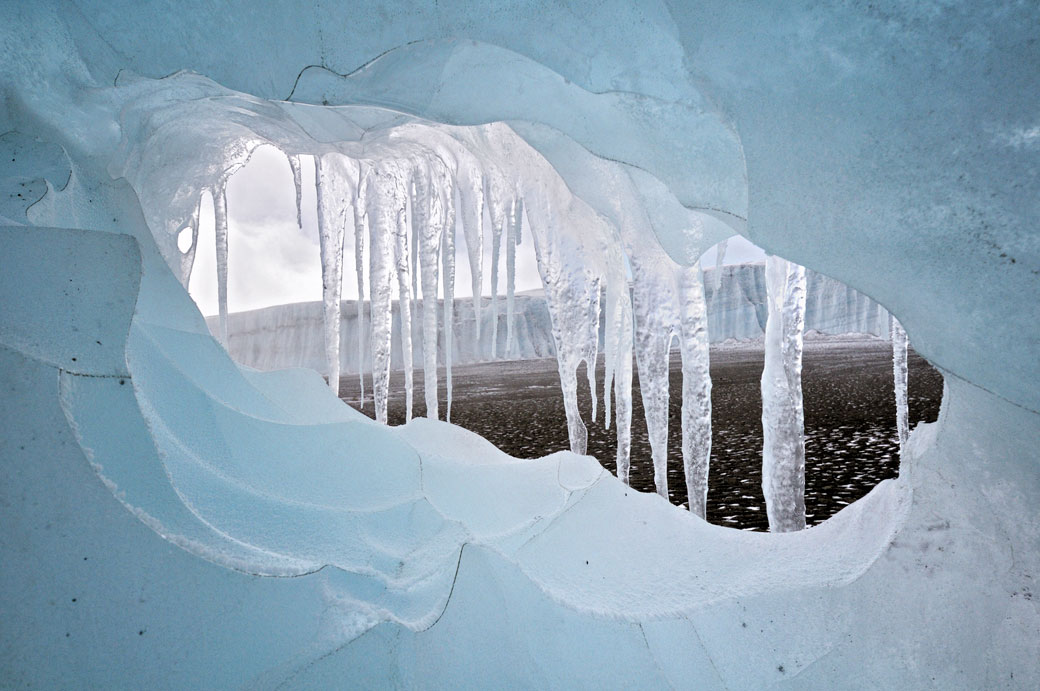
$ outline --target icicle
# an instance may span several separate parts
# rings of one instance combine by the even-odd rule
[[[400,332],[402,351],[402,361],[405,377],[405,392],[406,406],[405,423],[409,422],[412,418],[414,387],[411,328],[411,299],[409,242],[411,233],[409,219],[407,215],[407,198],[406,181],[401,178],[401,171],[395,168],[395,174],[400,176],[397,182],[400,189],[400,205],[397,207],[393,231],[394,243],[394,255],[399,291],[399,300]]]
[[[418,241],[418,257],[421,269],[424,390],[427,419],[438,419],[437,334],[438,329],[437,286],[439,278],[439,255],[443,223],[441,206],[431,185],[431,176],[427,162],[421,158],[416,161],[412,174],[412,194],[411,199],[413,235]]]
[[[444,337],[446,376],[446,421],[451,422],[451,414],[453,387],[452,371],[453,355],[455,258],[455,243],[457,218],[455,200],[455,184],[448,174],[444,176],[443,187],[445,218],[443,237],[443,245],[441,255],[443,260],[444,324]]]
[[[573,453],[584,454],[587,448],[587,429],[582,421],[577,401],[577,366],[582,360],[587,340],[588,302],[582,298],[587,296],[587,285],[582,281],[588,278],[584,271],[568,272],[561,264],[561,257],[548,235],[553,229],[549,224],[555,216],[547,199],[536,199],[536,204],[528,206],[532,234],[535,239],[535,255],[543,285],[552,328],[558,371],[565,408],[570,448]]]
[[[561,271],[556,258],[542,251],[535,245],[551,321],[558,367],[568,426],[570,448],[574,453],[585,454],[587,447],[587,429],[581,417],[577,394],[577,369],[580,363],[585,362],[595,411],[596,390],[594,365],[598,352],[599,277],[585,271],[570,273]]]
[[[212,194],[213,198],[215,218],[215,234],[217,273],[217,283],[220,339],[223,347],[228,348],[228,300],[227,289],[228,267],[228,226],[225,180],[220,182],[219,189],[214,189]]]
[[[290,154],[287,156],[292,173],[295,189],[295,197],[298,227],[303,230],[302,219],[302,174],[300,158],[299,154]]]
[[[584,455],[587,450],[587,429],[581,418],[577,400],[577,368],[575,362],[558,359],[558,366],[561,382],[561,387],[564,399],[566,416],[568,424],[568,433],[571,452]]]
[[[762,484],[771,532],[788,532],[805,528],[804,485],[804,416],[802,402],[801,371],[805,305],[805,268],[770,255],[766,263],[766,277],[768,313],[765,335],[765,363],[761,383],[763,405],[762,416],[764,441]]]
[[[484,218],[485,211],[484,182],[479,169],[474,162],[460,157],[459,166],[458,190],[460,201],[457,214],[461,219],[466,243],[471,275],[471,284],[474,320],[474,353],[480,353],[483,250]]]
[[[488,176],[487,189],[485,195],[487,200],[492,232],[491,281],[491,360],[497,359],[498,306],[497,302],[499,261],[502,235],[507,223],[507,208],[510,203],[505,197],[505,184],[500,174],[496,172]]]
[[[506,358],[513,356],[515,291],[515,268],[517,239],[522,220],[523,204],[522,199],[516,196],[509,208],[506,221],[506,268],[507,276],[506,319],[507,333],[505,351]]]
[[[522,218],[524,215],[524,205],[522,196],[518,196],[517,200],[518,204],[517,219],[515,231],[515,245],[519,247],[522,243],[522,226],[523,228]]]
[[[355,227],[355,267],[358,292],[357,305],[358,363],[358,371],[360,383],[360,398],[359,407],[364,410],[365,392],[364,381],[365,359],[364,281],[364,270],[363,261],[365,242],[365,236],[368,231],[368,219],[366,211],[366,175],[365,164],[359,162],[359,174],[356,197],[354,201]]]
[[[604,427],[609,431],[611,424],[611,389],[618,362],[619,339],[621,335],[620,331],[621,305],[618,293],[618,287],[608,280],[607,285],[607,302],[605,311],[604,332],[604,343],[605,367],[603,388],[604,408]]]
[[[699,263],[679,270],[679,290],[681,313],[681,347],[683,376],[681,421],[682,429],[682,449],[689,510],[702,518],[706,518],[706,505],[711,444],[711,387],[707,322],[707,312]]]
[[[404,190],[391,172],[380,166],[367,176],[365,187],[366,214],[370,234],[369,275],[372,332],[373,388],[374,404],[377,421],[385,424],[387,420],[387,411],[390,365],[392,326],[392,283],[394,267],[394,240],[397,233],[400,219],[404,212]]]
[[[590,284],[586,332],[587,340],[585,346],[584,358],[586,363],[586,371],[591,400],[591,418],[594,422],[597,415],[597,398],[596,367],[598,356],[599,326],[601,294],[601,279],[597,277],[590,277]]]
[[[410,241],[411,255],[410,262],[411,284],[411,293],[413,297],[413,310],[411,316],[412,321],[415,322],[415,300],[418,300],[419,293],[418,288],[418,281],[420,272],[419,265],[419,226],[415,223],[416,217],[413,207],[415,201],[414,192],[414,180],[409,180],[407,184],[409,191],[408,198],[409,208],[408,217],[410,220]]]
[[[713,282],[712,305],[714,306],[721,287],[722,277],[722,270],[728,245],[728,239],[720,242],[717,246],[717,250]]]
[[[908,339],[905,331],[898,320],[893,316],[890,317],[891,325],[891,336],[893,355],[894,386],[897,412],[897,427],[900,456],[901,460],[909,434],[908,409]]]
[[[340,354],[341,296],[344,231],[342,207],[332,208],[337,203],[342,204],[342,200],[330,200],[327,195],[336,188],[330,165],[323,168],[321,155],[314,155],[314,162],[317,205],[317,219],[322,272],[323,317],[325,350],[329,377],[328,384],[335,394],[339,396],[341,363]]]
[[[638,297],[635,303],[636,325],[635,351],[639,372],[640,388],[654,468],[655,487],[658,494],[668,499],[667,454],[669,390],[668,385],[671,333],[649,333],[641,325],[638,316],[642,311]]]
[[[649,261],[645,266],[639,256],[629,254],[633,275],[633,310],[635,326],[634,347],[639,376],[641,396],[653,461],[655,486],[658,493],[668,500],[667,453],[669,392],[669,360],[672,335],[679,322],[673,302],[671,280],[674,269],[671,264],[661,265],[656,261]]]
[[[604,417],[603,423],[606,430],[611,428],[611,396],[618,370],[623,339],[627,338],[629,358],[631,360],[632,327],[631,320],[631,303],[628,277],[625,268],[625,257],[618,244],[608,250],[606,259],[607,267],[603,279],[606,304],[604,308],[605,315],[603,323],[604,374],[603,387]],[[627,323],[627,335],[622,331]],[[598,341],[599,329],[598,322],[596,328]],[[615,229],[615,241],[619,240]]]
[[[501,226],[493,226],[492,243],[491,284],[491,296],[490,300],[491,322],[491,338],[490,355],[492,360],[497,359],[498,306],[498,280],[499,258],[502,231]]]
[[[618,346],[618,357],[614,382],[614,389],[616,401],[616,433],[617,443],[616,460],[617,476],[624,484],[629,485],[631,434],[632,402],[633,319],[631,303],[626,294],[621,301]]]

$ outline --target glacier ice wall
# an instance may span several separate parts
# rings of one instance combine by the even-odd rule
[[[229,319],[229,353],[236,362],[263,370],[305,366],[327,376],[328,370],[321,344],[322,315],[317,303],[295,303],[230,314]],[[707,308],[708,335],[710,343],[762,339],[767,313],[763,264],[747,264],[705,268],[703,283]],[[865,295],[836,280],[807,269],[805,331],[826,334],[861,333],[885,338],[889,336],[888,311]],[[510,353],[504,349],[505,320],[500,320],[497,359],[526,359],[552,357],[555,353],[548,310],[543,294],[519,294],[515,297],[514,350]],[[459,364],[491,360],[490,337],[492,325],[486,297],[481,299],[480,321],[483,325],[478,331],[473,300],[460,303],[455,307],[453,359]],[[354,300],[342,302],[341,372],[359,372],[357,312],[359,306],[364,313],[363,323],[367,324],[369,309],[367,303],[358,306]],[[425,358],[423,330],[412,324],[412,347]],[[361,329],[365,351],[363,371],[370,371],[370,355],[365,326]],[[443,320],[438,325],[438,365],[443,366]],[[604,351],[607,311],[601,311],[599,346]],[[402,369],[399,347],[392,347],[391,368]],[[398,305],[393,303],[393,329],[399,329]],[[206,318],[212,332],[216,335],[219,322],[213,317]]]
[[[5,623],[18,629],[0,640],[0,671],[12,684],[56,687],[404,685],[647,686],[1036,688],[1040,683],[1036,575],[1040,570],[1037,344],[1037,94],[1040,76],[1032,33],[1040,12],[1033,3],[748,4],[727,2],[519,3],[490,14],[481,3],[355,7],[329,3],[179,3],[41,2],[0,4],[1,165],[0,372],[5,433],[0,439],[0,590]],[[396,433],[353,416],[312,373],[240,371],[215,343],[181,286],[192,251],[176,254],[175,233],[197,221],[198,190],[173,188],[185,166],[219,164],[190,176],[210,183],[247,154],[258,127],[294,133],[303,153],[346,136],[333,110],[272,103],[286,98],[314,104],[369,103],[455,125],[509,120],[595,212],[617,225],[633,199],[656,198],[652,177],[679,203],[742,233],[767,250],[836,277],[891,308],[918,349],[949,375],[940,420],[910,433],[899,475],[818,527],[785,535],[746,535],[713,526],[626,487],[570,453],[519,463],[453,426],[419,419]],[[705,238],[688,224],[624,217],[681,263],[692,264]],[[184,68],[256,98],[240,111],[210,97],[202,81],[167,77]],[[191,148],[164,122],[171,104],[182,104],[197,125]],[[567,166],[570,145],[611,164]],[[331,39],[329,26],[344,27],[352,40]]]

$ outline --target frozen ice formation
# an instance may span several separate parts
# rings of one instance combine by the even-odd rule
[[[805,477],[804,418],[801,378],[806,292],[805,268],[771,254],[767,259],[765,270],[768,299],[768,315],[764,339],[765,362],[761,380],[763,445],[762,464],[762,485],[771,532],[786,532],[804,529],[806,521],[804,499]]]
[[[215,225],[215,236],[217,271],[217,288],[219,315],[219,341],[226,346],[228,342],[228,302],[227,298],[228,264],[228,225],[226,195],[222,183],[213,193]]]
[[[489,13],[481,3],[380,4],[368,11],[337,3],[154,3],[0,3],[0,257],[0,420],[0,585],[5,636],[0,637],[0,678],[15,686],[184,688],[382,686],[813,688],[1040,688],[1039,529],[1040,390],[1035,355],[1040,335],[1036,107],[1040,70],[1031,39],[1040,17],[1036,3],[789,4],[753,7],[724,1],[560,4],[518,2]],[[900,474],[819,526],[783,534],[746,534],[706,523],[605,473],[590,459],[565,452],[532,461],[515,460],[455,426],[423,418],[392,430],[348,409],[311,370],[260,372],[236,365],[212,337],[183,287],[194,257],[200,197],[221,195],[227,173],[264,142],[298,158],[344,156],[358,162],[358,207],[365,233],[366,344],[384,378],[396,347],[391,305],[399,296],[394,236],[409,205],[410,161],[431,151],[454,173],[462,237],[492,219],[476,212],[493,164],[523,200],[523,233],[536,239],[553,344],[566,377],[599,351],[598,320],[617,397],[629,347],[624,326],[651,316],[628,296],[623,248],[654,249],[637,270],[669,287],[711,245],[736,231],[770,252],[843,281],[892,310],[921,353],[949,374],[939,421],[913,429],[903,448]],[[523,296],[515,297],[514,346],[523,349]],[[619,435],[629,403],[620,395],[613,410]],[[186,227],[194,240],[183,253],[176,240]]]
[[[683,381],[681,418],[683,465],[688,494],[688,508],[701,518],[705,518],[708,486],[711,443],[711,381],[709,371],[708,331],[706,309],[700,267],[696,264],[681,271],[678,281],[680,305],[680,331]]]
[[[902,454],[909,436],[908,407],[908,365],[907,361],[908,351],[908,340],[907,335],[898,320],[891,317],[891,338],[893,353],[893,364],[894,386],[897,416],[897,429],[900,453]]]

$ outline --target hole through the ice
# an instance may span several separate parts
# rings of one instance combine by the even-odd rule
[[[246,121],[263,135],[234,130],[219,147],[223,160],[206,162],[171,199],[181,205],[159,224],[188,227],[200,237],[182,261],[170,261],[206,313],[215,314],[210,327],[236,360],[264,369],[304,365],[324,372],[333,389],[385,423],[420,415],[463,422],[468,386],[485,400],[488,386],[468,382],[465,367],[495,360],[521,361],[520,381],[504,392],[509,406],[548,395],[551,400],[526,419],[511,410],[489,412],[489,400],[479,402],[480,415],[499,422],[480,432],[516,456],[542,456],[562,446],[580,454],[591,451],[623,481],[656,492],[718,523],[743,527],[797,530],[820,521],[899,467],[891,442],[892,399],[905,400],[908,358],[905,335],[883,308],[851,290],[774,256],[761,265],[723,261],[703,275],[699,256],[743,227],[742,209],[743,162],[733,130],[711,113],[698,112],[697,121],[715,145],[718,204],[690,202],[688,189],[678,192],[647,171],[596,155],[565,135],[534,123],[447,126],[393,114],[346,107],[328,110],[322,144],[299,134],[289,107],[287,119]],[[896,392],[887,406],[869,404],[839,375],[831,376],[829,397],[813,394],[812,368],[836,369],[818,359],[868,360],[889,348],[874,370],[895,369]],[[746,395],[731,395],[743,420],[732,427],[760,428],[761,439],[720,426],[728,404],[719,365],[726,365]],[[802,400],[809,393],[831,414],[846,403],[852,424],[831,424],[831,438],[818,430]],[[803,341],[805,332],[890,334],[895,342]],[[265,114],[266,105],[223,93],[235,110]],[[856,417],[856,408],[890,409],[879,427]],[[753,339],[765,332],[758,362],[752,346],[720,347],[721,342]],[[909,408],[899,405],[898,445],[906,440]],[[829,305],[841,311],[837,323],[819,313]],[[615,450],[603,449],[601,435],[616,436]],[[524,435],[548,427],[540,445]],[[250,334],[271,339],[271,347],[249,342]],[[733,487],[726,499],[713,498],[728,481]],[[864,470],[865,448],[877,455]],[[859,376],[871,369],[860,362],[852,367]]]
[[[177,234],[177,246],[182,254],[186,254],[191,250],[193,242],[192,229],[188,227],[185,227]]]
[[[867,493],[879,482],[898,475],[899,461],[888,315],[880,306],[837,281],[809,272],[808,318],[803,367],[805,430],[805,496],[807,525],[817,525]],[[282,153],[266,146],[229,181],[227,196],[232,251],[230,297],[237,309],[229,316],[230,353],[241,363],[264,369],[304,366],[329,374],[321,334],[322,287],[313,167],[302,165],[302,229],[297,224],[292,172]],[[762,333],[767,317],[763,251],[737,235],[726,243],[728,250],[711,247],[701,259],[711,350],[712,441],[706,514],[710,522],[742,529],[768,529],[762,487],[761,377],[764,357]],[[499,312],[497,352],[493,358],[487,328],[482,343],[470,348],[473,316],[467,289],[455,316],[452,422],[479,434],[516,458],[536,458],[570,447],[545,293],[541,288],[529,239],[516,253],[516,346],[506,353],[505,313]],[[345,270],[342,286],[340,395],[347,403],[373,417],[370,347],[362,367],[368,380],[363,404],[358,378],[356,284]],[[672,504],[688,504],[682,461],[682,357],[676,339],[668,355],[668,484]],[[637,362],[633,359],[631,486],[646,493],[656,490]],[[936,420],[942,389],[942,376],[911,350],[909,357],[909,424]],[[588,453],[616,474],[616,428],[593,419],[584,362],[577,375],[578,404],[588,432]],[[395,292],[388,423],[405,423],[406,407],[400,336],[399,290]],[[216,313],[213,277],[212,238],[212,216],[205,204],[200,239],[199,277],[209,277],[210,296],[195,294],[196,300]],[[414,372],[414,416],[426,415],[424,377]],[[418,327],[421,299],[414,307],[412,338],[417,369],[421,368],[422,332]],[[490,312],[490,277],[486,272],[481,283],[485,316]],[[455,250],[459,266],[467,267],[464,237]],[[596,361],[597,382],[604,381],[605,359],[601,354]],[[354,267],[353,247],[347,242],[343,265]],[[600,315],[599,340],[602,349],[606,315]],[[490,266],[490,242],[484,245],[484,266]],[[438,382],[443,386],[446,372],[440,357]],[[366,301],[363,311],[371,320],[371,305]],[[458,284],[471,287],[468,274]],[[443,328],[437,344],[443,348]]]

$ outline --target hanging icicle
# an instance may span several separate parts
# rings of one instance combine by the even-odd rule
[[[386,424],[387,412],[392,335],[392,284],[395,268],[395,238],[399,231],[405,211],[405,190],[395,170],[386,164],[378,163],[367,176],[365,187],[366,215],[368,220],[370,245],[369,256],[369,278],[372,328],[371,333],[373,372],[372,370],[374,406],[377,421]]]
[[[413,206],[415,201],[414,190],[414,180],[407,180],[409,192],[408,197],[408,213],[410,233],[410,262],[409,267],[411,278],[411,295],[413,295],[411,320],[414,324],[416,317],[415,311],[417,308],[415,303],[418,299],[419,293],[419,277],[420,273],[419,262],[419,226],[415,223],[416,215]]]
[[[514,343],[514,325],[516,254],[516,248],[522,222],[523,204],[521,197],[516,196],[508,209],[506,221],[506,271],[507,275],[506,320],[506,326],[507,332],[505,350],[506,359],[513,357]]]
[[[681,268],[678,275],[681,316],[681,349],[683,378],[681,423],[682,429],[682,449],[689,511],[705,519],[711,445],[711,387],[707,322],[707,312],[699,263],[689,267]]]
[[[547,199],[538,198],[536,203],[528,205],[529,216],[539,273],[542,279],[556,350],[558,371],[564,402],[571,451],[584,455],[587,448],[587,429],[581,417],[577,401],[577,368],[585,352],[584,346],[587,341],[586,324],[589,312],[587,296],[586,271],[570,272],[564,270],[556,243],[548,234],[554,214]]]
[[[568,434],[571,451],[581,454],[586,453],[588,432],[580,413],[577,392],[577,370],[581,362],[585,363],[591,393],[594,402],[596,397],[595,366],[598,349],[599,277],[589,272],[571,273],[561,272],[552,264],[556,259],[540,259],[540,263],[551,265],[544,269],[540,265],[557,355],[557,361],[568,426]]]
[[[220,339],[222,345],[227,348],[229,343],[228,336],[228,229],[228,224],[226,194],[226,180],[222,180],[212,192],[215,218],[215,239],[216,251],[218,304]]]
[[[728,245],[728,238],[718,243],[716,256],[715,269],[713,275],[712,307],[716,303],[721,286],[723,275],[723,268]]]
[[[343,268],[344,220],[344,199],[337,193],[338,171],[331,161],[323,166],[321,155],[315,155],[314,160],[317,218],[322,274],[323,318],[326,359],[329,375],[328,384],[335,394],[339,395],[341,360],[340,361],[341,293]]]
[[[658,494],[668,499],[667,455],[669,393],[669,357],[673,330],[678,321],[670,290],[670,269],[655,262],[644,263],[639,256],[630,255],[633,277],[633,310],[635,325],[634,347],[640,383],[640,389],[654,469],[655,486]]]
[[[366,210],[367,165],[359,161],[359,171],[356,196],[353,204],[355,219],[355,267],[358,293],[357,304],[358,364],[358,373],[360,385],[360,397],[359,406],[363,411],[365,399],[365,388],[364,383],[365,361],[364,276],[364,262],[365,238],[368,232],[368,218]]]
[[[588,280],[590,285],[587,306],[586,339],[583,356],[586,364],[586,375],[591,397],[591,419],[596,420],[598,399],[597,392],[596,369],[598,357],[600,311],[602,279],[598,276],[590,276]]]
[[[631,436],[632,402],[633,319],[631,303],[628,298],[626,286],[626,294],[621,302],[620,317],[617,327],[619,332],[616,371],[614,382],[617,450],[616,455],[617,476],[624,484],[629,485]]]
[[[446,376],[446,421],[451,422],[453,386],[452,366],[453,362],[455,254],[456,225],[458,221],[455,199],[456,195],[456,185],[448,169],[442,165],[439,169],[441,175],[438,188],[440,192],[443,217],[443,226],[441,256],[443,263],[443,275],[444,311],[443,323]]]
[[[909,434],[908,409],[908,340],[907,335],[900,323],[895,317],[891,315],[891,337],[893,356],[893,363],[894,385],[897,414],[897,431],[899,444],[900,458],[902,459]]]
[[[805,268],[778,257],[768,256],[766,263],[766,277],[768,313],[765,335],[765,363],[761,383],[763,405],[762,416],[764,441],[762,484],[771,532],[789,532],[803,529],[806,524],[804,501],[805,468],[804,427],[801,380],[802,351],[805,307]]]
[[[620,329],[621,309],[620,292],[614,282],[607,280],[606,285],[606,298],[604,326],[603,330],[604,342],[604,359],[605,363],[603,387],[604,417],[603,422],[605,429],[609,430],[611,426],[611,399],[612,387],[618,363],[619,342],[621,337]]]
[[[481,170],[472,156],[459,156],[457,189],[459,198],[458,214],[462,225],[470,268],[473,312],[474,318],[473,353],[480,353],[480,346],[482,287],[484,218],[485,214],[484,182]]]
[[[302,173],[300,157],[298,154],[288,154],[287,156],[294,182],[297,223],[300,230],[303,230],[302,219]]]
[[[412,419],[414,391],[413,362],[411,326],[412,299],[410,277],[410,220],[407,213],[407,183],[406,172],[401,169],[401,164],[394,162],[392,169],[400,189],[400,206],[396,208],[395,219],[393,230],[394,256],[399,292],[400,335],[405,383],[406,424]]]
[[[496,170],[485,176],[486,185],[485,196],[487,201],[492,233],[491,277],[491,297],[490,304],[491,318],[490,359],[494,360],[498,358],[497,342],[498,330],[498,287],[499,261],[502,236],[508,222],[507,217],[507,209],[512,205],[512,200],[506,196],[507,191],[506,183],[501,174]]]
[[[414,237],[418,240],[418,258],[421,269],[424,390],[427,418],[438,419],[437,335],[438,327],[437,288],[439,277],[439,256],[442,232],[441,209],[431,185],[429,164],[424,157],[418,157],[413,166],[411,206]]]

